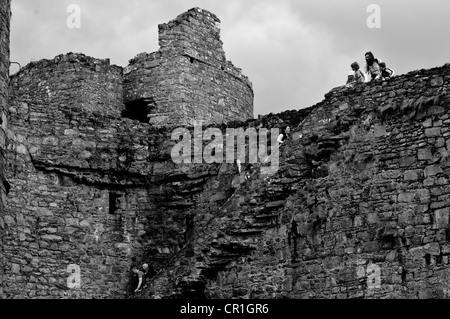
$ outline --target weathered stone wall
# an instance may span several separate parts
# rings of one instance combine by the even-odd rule
[[[198,223],[192,242],[196,262],[181,276],[175,276],[176,270],[169,271],[155,280],[154,285],[141,297],[184,296],[193,294],[214,298],[448,298],[450,290],[448,282],[450,245],[449,205],[449,140],[450,66],[412,72],[379,84],[373,83],[352,89],[338,88],[326,95],[326,99],[303,113],[306,118],[273,115],[261,121],[293,126],[292,139],[281,147],[281,167],[273,177],[264,179],[258,178],[258,169],[250,169],[251,179],[241,181],[234,194],[215,216]]]
[[[80,55],[57,56],[54,60],[44,60],[25,67],[10,80],[10,124],[8,154],[9,164],[8,174],[12,185],[6,213],[6,242],[4,249],[6,260],[6,277],[5,292],[7,297],[54,297],[97,297],[112,294],[119,290],[124,293],[125,279],[119,277],[129,265],[131,249],[128,242],[123,239],[130,225],[130,218],[121,218],[122,211],[126,213],[134,204],[122,201],[113,204],[113,211],[109,211],[111,196],[118,201],[123,198],[124,192],[113,184],[109,187],[86,182],[96,171],[109,168],[109,158],[104,159],[106,163],[102,168],[86,162],[98,142],[101,149],[102,141],[89,140],[85,142],[83,137],[104,126],[96,121],[96,115],[110,116],[119,114],[121,95],[116,96],[116,80],[113,75],[119,76],[120,72],[111,71],[107,63]],[[77,284],[81,266],[81,284],[83,289],[68,290],[73,284]],[[111,92],[97,87],[108,81],[113,88]],[[103,133],[107,140],[111,129],[105,120]],[[114,150],[114,144],[102,147]],[[111,231],[104,237],[104,231]],[[115,143],[120,143],[119,136]]]
[[[11,185],[6,210],[2,211],[3,230],[4,295],[8,298],[85,298],[126,297],[131,263],[151,262],[158,273],[136,297],[283,298],[449,298],[450,212],[449,170],[450,134],[450,65],[428,70],[414,71],[385,82],[332,90],[323,101],[305,110],[289,111],[243,122],[231,122],[217,127],[223,132],[230,127],[272,128],[289,125],[294,129],[291,137],[280,149],[280,169],[272,176],[260,175],[262,163],[243,164],[240,174],[235,163],[175,164],[170,154],[177,141],[171,141],[172,132],[180,123],[160,128],[127,118],[144,114],[132,108],[152,102],[150,94],[123,111],[121,69],[80,54],[70,54],[31,64],[11,78],[9,96],[8,163],[7,178]],[[160,43],[162,48],[172,39],[172,46],[180,48],[139,56],[135,59],[188,59],[178,53],[187,48],[170,32],[187,28],[204,11],[192,10],[171,26],[161,28],[167,42]],[[211,56],[200,52],[195,56],[213,64],[223,61],[221,54]],[[191,144],[194,152],[210,142],[203,141],[201,145]],[[192,137],[202,134],[187,126]],[[216,50],[221,44],[213,41],[210,45]]]
[[[270,298],[447,297],[448,287],[445,283],[448,262],[447,157],[449,67],[412,72],[380,84],[370,84],[352,89],[340,88],[331,91],[322,102],[310,108],[219,126],[223,133],[229,127],[293,127],[292,139],[281,147],[280,170],[270,178],[260,174],[260,163],[243,165],[240,175],[235,163],[197,164],[175,164],[169,155],[176,142],[171,140],[173,127],[157,128],[109,113],[103,114],[84,109],[73,112],[74,104],[61,109],[64,94],[49,103],[45,94],[30,95],[27,85],[36,81],[25,72],[14,76],[11,80],[9,178],[12,186],[6,216],[6,263],[5,292],[8,297],[125,297],[129,277],[128,269],[133,262],[150,262],[159,273],[140,297],[175,297],[198,296],[234,298]],[[71,267],[80,268],[81,288],[68,289]],[[371,269],[380,270],[380,288],[370,288]],[[199,132],[187,127],[193,139]],[[200,147],[192,143],[192,152]],[[210,142],[204,139],[201,149]]]
[[[79,53],[60,54],[51,60],[43,60],[32,62],[25,66],[15,78],[22,83],[20,89],[23,101],[32,102],[39,101],[43,104],[49,104],[71,113],[76,113],[82,110],[92,113],[110,114],[118,116],[123,108],[123,90],[122,67],[109,64],[109,58],[104,60],[92,58]]]
[[[293,297],[352,298],[367,297],[438,298],[449,297],[448,268],[449,243],[448,165],[447,160],[449,127],[450,77],[449,64],[443,67],[412,72],[389,81],[348,90],[340,89],[330,92],[324,103],[317,105],[300,129],[302,150],[289,154],[310,165],[309,185],[303,184],[296,196],[297,203],[293,205],[289,218],[297,223],[299,262],[287,266],[285,287]]]
[[[4,260],[3,248],[4,244],[4,227],[5,229],[4,219],[6,191],[9,186],[6,180],[6,154],[5,154],[7,142],[6,135],[7,129],[8,115],[7,111],[8,89],[9,65],[9,48],[10,18],[11,14],[10,7],[10,0],[1,0],[0,3],[0,298],[3,298],[3,282]]]
[[[25,67],[10,79],[10,123],[8,153],[9,164],[8,175],[12,186],[5,215],[6,228],[4,254],[6,260],[5,293],[8,298],[85,298],[124,297],[129,290],[129,269],[132,263],[151,262],[157,270],[173,264],[173,254],[187,244],[186,226],[192,216],[216,210],[231,194],[235,168],[232,164],[222,167],[218,164],[178,165],[172,162],[170,155],[175,141],[171,140],[171,128],[158,129],[149,125],[118,116],[119,99],[111,99],[107,109],[92,110],[94,106],[80,107],[80,101],[95,101],[99,91],[83,91],[81,97],[72,96],[70,91],[60,95],[52,84],[66,87],[63,80],[58,81],[49,75],[55,66],[54,62],[45,60]],[[85,61],[97,61],[91,58],[78,55],[71,65],[74,70],[81,70],[86,66]],[[68,60],[70,56],[60,56],[58,61]],[[106,98],[110,91],[99,92]],[[220,194],[210,203],[215,192]],[[47,89],[42,83],[49,84]]]
[[[213,13],[197,8],[193,8],[166,24],[159,25],[159,51],[150,54],[144,53],[138,55],[130,61],[130,65],[124,70],[125,76],[124,88],[126,105],[131,117],[137,116],[143,121],[156,125],[174,124],[175,125],[192,124],[192,120],[203,120],[205,124],[226,122],[233,120],[245,120],[253,117],[253,94],[252,85],[246,76],[230,62],[226,60],[220,37],[220,21]]]

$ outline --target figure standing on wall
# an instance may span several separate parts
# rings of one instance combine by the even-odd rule
[[[142,270],[141,270],[143,274],[142,281],[142,286],[144,287],[146,284],[147,278],[151,277],[155,275],[155,272],[153,267],[148,265],[149,264],[145,263],[142,266]]]
[[[366,65],[366,70],[365,70],[369,77],[369,81],[375,80],[379,80],[381,77],[381,72],[378,59],[375,58],[372,52],[368,51],[365,55]]]
[[[142,286],[143,278],[143,272],[139,270],[136,266],[133,266],[132,269],[132,273],[134,274],[133,279],[134,279],[133,282],[136,283],[137,281],[137,286],[133,293],[135,293],[140,290],[141,286]]]

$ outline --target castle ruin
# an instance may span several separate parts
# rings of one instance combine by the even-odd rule
[[[8,126],[1,126],[7,137],[6,163],[2,188],[4,195],[0,222],[3,275],[0,285],[3,298],[125,298],[130,296],[129,267],[135,263],[150,262],[157,272],[143,291],[131,296],[141,298],[448,298],[450,294],[449,274],[450,236],[450,111],[450,65],[411,72],[380,83],[370,83],[352,88],[336,88],[327,93],[323,101],[311,107],[253,119],[251,83],[224,56],[218,36],[218,19],[209,12],[195,8],[160,26],[160,49],[157,53],[139,55],[124,69],[85,55],[71,53],[32,63],[10,78],[8,91],[7,52],[2,51],[1,97],[3,114],[8,111]],[[263,163],[244,165],[240,172],[234,163],[174,163],[171,158],[173,128],[181,124],[195,134],[190,124],[191,119],[202,119],[223,131],[228,127],[256,128],[289,125],[294,129],[290,139],[280,147],[280,169],[270,177],[259,174]],[[1,40],[7,42],[9,15],[9,1],[2,0]]]

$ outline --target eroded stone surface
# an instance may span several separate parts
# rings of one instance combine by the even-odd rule
[[[277,128],[290,124],[293,137],[280,147],[280,169],[270,177],[261,174],[262,163],[241,163],[241,173],[235,163],[173,163],[170,153],[176,142],[170,138],[175,125],[158,127],[122,116],[120,97],[80,85],[77,92],[84,95],[70,100],[70,90],[57,95],[32,81],[44,67],[58,70],[60,63],[73,62],[73,77],[85,72],[89,83],[95,84],[96,74],[109,73],[109,85],[120,87],[120,70],[104,61],[73,54],[32,67],[12,79],[10,87],[10,121],[7,177],[11,184],[7,210],[3,213],[5,274],[3,289],[6,297],[67,298],[127,297],[130,265],[149,261],[158,272],[135,298],[178,298],[193,297],[228,298],[448,298],[449,226],[450,188],[448,179],[450,134],[449,94],[450,66],[411,72],[382,83],[372,83],[350,89],[336,88],[328,93],[323,101],[307,109],[283,112],[241,122],[230,122],[215,126],[224,134],[228,128]],[[161,61],[144,58],[141,62],[150,70],[160,67]],[[188,54],[204,61],[209,56],[200,51]],[[225,58],[219,54],[210,57],[212,66]],[[110,103],[94,106],[96,98],[107,98]],[[185,135],[198,136],[194,128],[187,126]],[[210,141],[203,141],[202,145],[193,145],[194,150],[203,149]],[[178,30],[167,25],[165,32]],[[189,47],[181,44],[176,53]],[[162,51],[171,53],[163,42]],[[221,43],[212,41],[210,45],[218,47]]]
[[[3,287],[2,283],[4,279],[3,275],[4,267],[4,256],[3,251],[5,231],[5,202],[6,194],[9,189],[9,184],[6,178],[6,147],[7,143],[6,132],[8,128],[8,116],[7,101],[8,97],[9,57],[10,12],[10,0],[1,0],[0,3],[0,298],[3,297]]]

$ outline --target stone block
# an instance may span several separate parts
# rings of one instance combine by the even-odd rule
[[[438,256],[440,253],[440,248],[439,243],[435,242],[431,243],[429,243],[424,246],[423,247],[424,251],[429,254],[431,255]]]
[[[424,176],[427,177],[434,176],[438,174],[443,173],[443,172],[442,168],[438,165],[434,164],[436,165],[431,165],[426,167],[424,170]]]
[[[284,282],[283,283],[283,287],[285,291],[290,292],[293,290],[293,280],[292,276],[287,276]]]
[[[354,221],[353,227],[354,225],[354,227],[358,227],[362,226],[363,223],[362,218],[361,216],[355,216]]]
[[[373,252],[380,250],[380,246],[378,242],[376,241],[369,241],[364,244],[363,251],[368,253]]]
[[[428,128],[428,127],[432,127],[432,120],[433,119],[430,118],[426,119],[423,123],[423,127]]]
[[[61,241],[62,239],[63,238],[57,235],[42,235],[41,238],[42,240],[57,241]]]
[[[432,127],[434,128],[429,128],[425,129],[425,136],[428,137],[440,137],[441,135],[441,128],[439,127]]]
[[[417,158],[414,156],[404,156],[406,157],[401,157],[399,161],[400,163],[400,167],[408,168],[413,167],[416,162],[417,162]],[[394,156],[397,157],[397,155]]]
[[[11,272],[15,274],[19,274],[20,272],[20,265],[16,264],[17,263],[12,263],[11,266]]]
[[[311,264],[313,265],[307,265],[306,268],[312,275],[315,275],[321,272],[322,271],[322,267],[320,265],[316,264]]]
[[[344,111],[344,110],[348,109],[349,106],[348,103],[345,102],[339,105],[339,109],[340,111]]]
[[[442,254],[450,254],[450,244],[446,244],[442,246],[441,249]]]
[[[450,208],[447,207],[447,208],[440,209],[435,211],[434,214],[434,223],[433,228],[436,229],[442,229],[447,227],[449,223],[449,214]]]
[[[423,258],[425,255],[426,254],[424,249],[422,248],[424,247],[414,247],[409,250],[409,252],[414,258],[419,259]]]
[[[343,283],[352,281],[356,279],[356,273],[353,268],[345,268],[341,270],[340,270],[338,274],[338,278],[337,278],[339,282]]]
[[[420,204],[422,205],[418,205],[414,208],[414,212],[417,214],[421,214],[427,212],[429,209],[429,205],[427,204]]]
[[[369,213],[367,216],[367,223],[370,224],[377,224],[379,221],[378,214],[376,213]]]
[[[333,256],[335,257],[331,257],[325,258],[322,262],[322,264],[324,269],[329,271],[334,269],[339,268],[342,261],[341,257],[337,256]]]
[[[398,195],[398,202],[405,203],[409,203],[414,201],[415,195],[414,193],[403,192]]]
[[[429,160],[433,158],[431,151],[429,148],[423,148],[418,150],[418,159],[421,160]]]
[[[430,191],[427,189],[417,189],[415,193],[416,193],[416,197],[422,202],[426,201],[430,199]]]
[[[435,76],[431,78],[430,83],[431,87],[433,87],[442,86],[444,82],[444,81],[442,76]]]
[[[412,211],[406,211],[404,212],[399,214],[398,217],[398,222],[399,226],[407,226],[413,224],[414,220],[414,216]]]
[[[395,251],[390,251],[386,256],[386,261],[391,262],[395,261],[395,260],[397,256],[397,252]]]
[[[404,180],[407,181],[417,181],[419,178],[419,173],[418,175],[417,171],[411,170],[410,171],[406,171],[403,175]]]
[[[384,136],[387,134],[386,127],[383,125],[375,125],[374,128],[374,137],[376,138]]]

